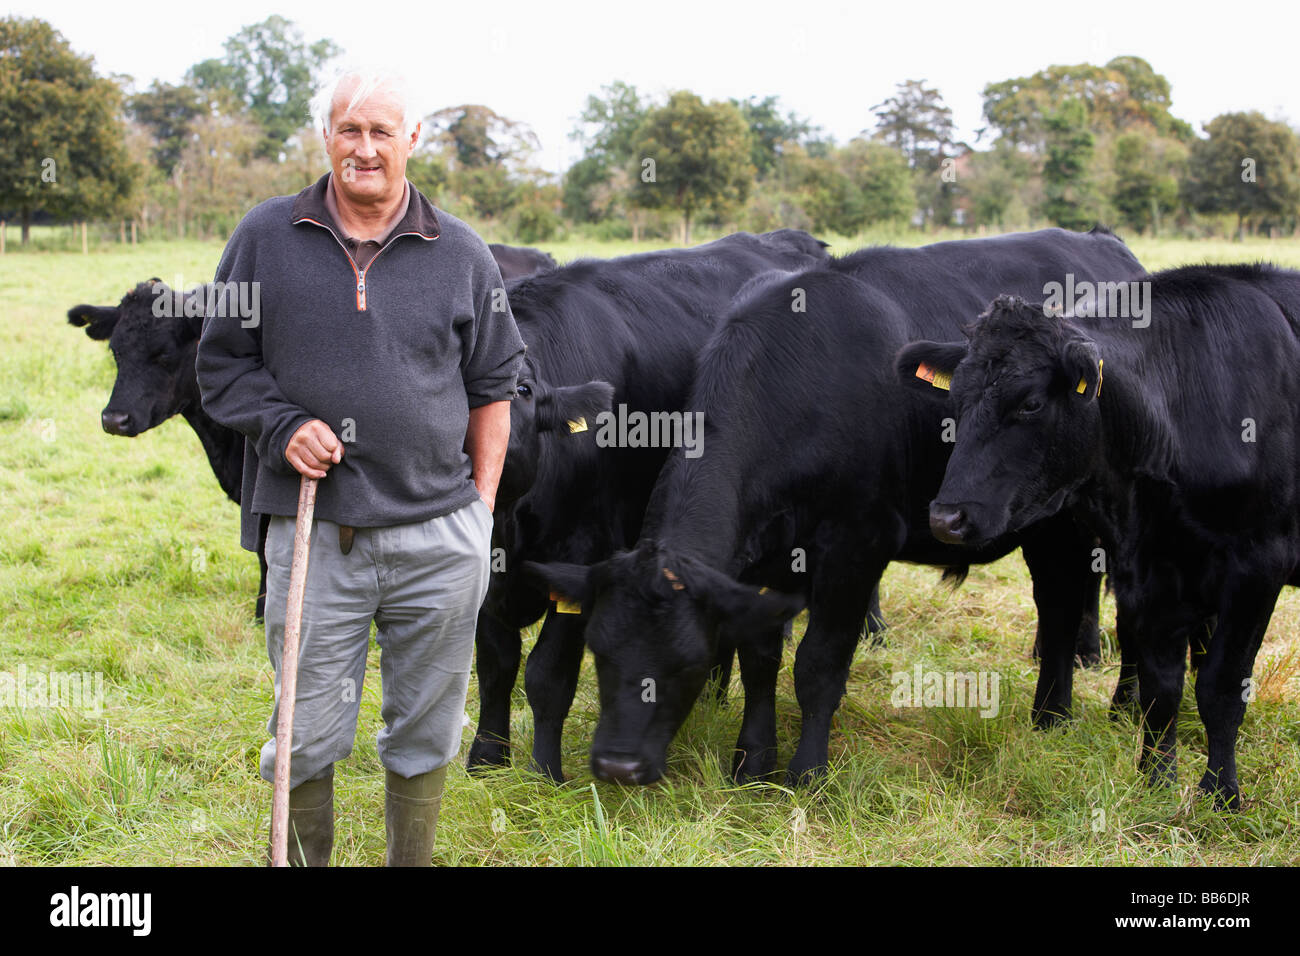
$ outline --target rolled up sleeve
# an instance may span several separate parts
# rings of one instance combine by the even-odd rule
[[[513,400],[518,373],[522,364],[525,348],[509,305],[499,269],[484,244],[483,251],[488,260],[477,271],[482,278],[476,285],[476,300],[478,308],[473,327],[472,341],[461,367],[469,408],[475,408],[495,402]]]

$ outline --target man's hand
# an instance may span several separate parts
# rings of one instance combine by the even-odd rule
[[[284,457],[301,474],[317,479],[325,477],[327,471],[332,465],[340,462],[343,455],[343,446],[328,425],[317,419],[305,423],[296,431],[287,444]]]

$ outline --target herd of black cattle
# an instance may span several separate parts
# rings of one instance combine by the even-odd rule
[[[1187,267],[1149,275],[1120,239],[1100,228],[1083,235],[1056,229],[910,248],[870,247],[837,259],[804,232],[739,233],[701,246],[557,266],[541,252],[493,246],[527,353],[512,407],[512,432],[495,515],[493,580],[477,626],[480,716],[469,759],[471,768],[510,761],[510,702],[521,659],[521,629],[546,617],[525,669],[525,687],[534,718],[533,764],[562,780],[560,741],[586,647],[594,653],[601,706],[590,759],[597,778],[640,785],[664,775],[668,745],[708,683],[739,659],[745,706],[732,771],[743,782],[776,770],[775,685],[789,620],[805,605],[810,613],[793,672],[803,727],[786,779],[803,783],[826,770],[830,729],[859,636],[881,626],[874,585],[892,559],[939,566],[956,576],[1020,547],[1033,580],[1040,672],[1031,713],[1038,727],[1069,717],[1075,658],[1096,659],[1100,554],[1116,597],[1121,669],[1111,711],[1143,722],[1142,768],[1153,782],[1175,779],[1176,719],[1190,647],[1210,761],[1200,784],[1222,808],[1240,806],[1234,744],[1251,691],[1251,669],[1282,585],[1300,585],[1300,274],[1266,265]],[[195,428],[224,492],[238,502],[245,442],[202,411],[193,365],[203,318],[156,318],[152,305],[162,283],[150,279],[113,307],[74,306],[68,320],[110,344],[119,373],[101,421],[106,432],[132,437],[179,413]],[[591,424],[599,413],[623,406],[630,411],[703,413],[703,454],[658,447],[602,447]],[[1150,311],[1144,322],[1107,312],[1101,295],[1055,310],[1041,304],[1052,282],[1080,288],[1144,282]]]

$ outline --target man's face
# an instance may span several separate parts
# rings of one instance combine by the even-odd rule
[[[348,105],[356,85],[356,80],[340,86],[331,105],[332,120],[331,131],[324,136],[337,190],[343,198],[357,204],[372,205],[396,201],[403,193],[407,161],[418,139],[419,125],[407,136],[402,135],[403,112],[401,104],[392,92],[381,87],[350,111]]]

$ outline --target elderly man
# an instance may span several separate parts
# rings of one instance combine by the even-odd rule
[[[261,776],[273,780],[284,622],[300,473],[320,479],[305,595],[291,765],[289,860],[300,865],[327,865],[333,841],[333,764],[352,752],[372,620],[377,628],[383,694],[377,753],[386,770],[387,864],[429,866],[445,771],[460,745],[476,615],[487,588],[493,503],[509,436],[509,406],[524,351],[490,249],[467,225],[434,206],[404,178],[407,161],[420,135],[401,78],[374,71],[344,73],[322,90],[312,106],[333,170],[300,194],[268,200],[247,213],[228,243],[216,274],[219,283],[257,283],[258,314],[241,318],[209,317],[199,346],[197,368],[204,406],[212,417],[246,435],[242,544],[255,548],[257,515],[269,516],[266,634],[277,700],[261,755]]]

